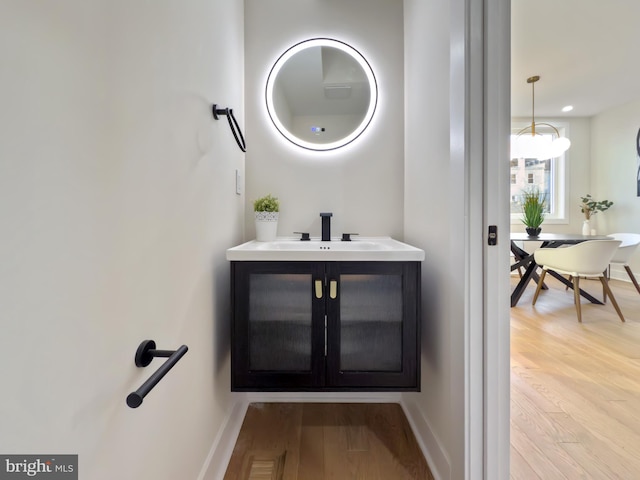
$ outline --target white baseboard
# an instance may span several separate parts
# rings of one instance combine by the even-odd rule
[[[199,475],[197,480],[222,480],[224,476],[243,422],[249,403],[244,399],[238,399],[233,405],[229,414],[225,419],[215,439]]]
[[[429,424],[420,411],[415,402],[404,397],[400,403],[407,418],[418,443],[426,459],[435,480],[441,480],[450,478],[451,472],[451,467],[450,462],[443,449],[438,439],[434,434]]]

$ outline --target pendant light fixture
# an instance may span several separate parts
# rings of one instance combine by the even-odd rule
[[[571,143],[569,139],[560,135],[558,129],[549,123],[539,122],[535,123],[535,82],[539,81],[541,76],[532,76],[527,79],[527,83],[531,84],[532,88],[532,119],[531,124],[517,132],[517,133],[511,144],[511,158],[533,158],[541,160],[545,160],[561,156],[570,147]],[[548,130],[552,135],[541,134],[538,127],[542,127],[542,131]]]

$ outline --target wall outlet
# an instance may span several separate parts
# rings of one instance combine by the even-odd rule
[[[236,170],[236,176],[235,174],[236,182],[236,193],[237,195],[241,195],[242,193],[242,177],[239,170]]]

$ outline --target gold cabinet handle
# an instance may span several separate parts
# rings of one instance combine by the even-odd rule
[[[321,299],[323,296],[323,284],[322,280],[315,280],[315,295],[317,299]]]
[[[330,290],[329,294],[331,299],[335,299],[337,296],[337,281],[335,280],[331,280],[330,283]]]

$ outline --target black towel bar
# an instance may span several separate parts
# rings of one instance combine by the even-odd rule
[[[145,340],[139,346],[136,352],[135,359],[135,363],[137,367],[147,367],[155,357],[168,357],[168,360],[154,373],[149,378],[141,387],[127,396],[126,402],[129,407],[136,408],[142,404],[144,398],[188,350],[187,346],[183,345],[174,351],[164,350],[157,350],[154,340]]]
[[[213,104],[212,109],[213,119],[218,120],[220,115],[226,115],[227,117],[228,123],[237,144],[242,152],[246,152],[246,143],[239,125],[233,113],[233,109],[227,108],[218,108],[218,104]]]

